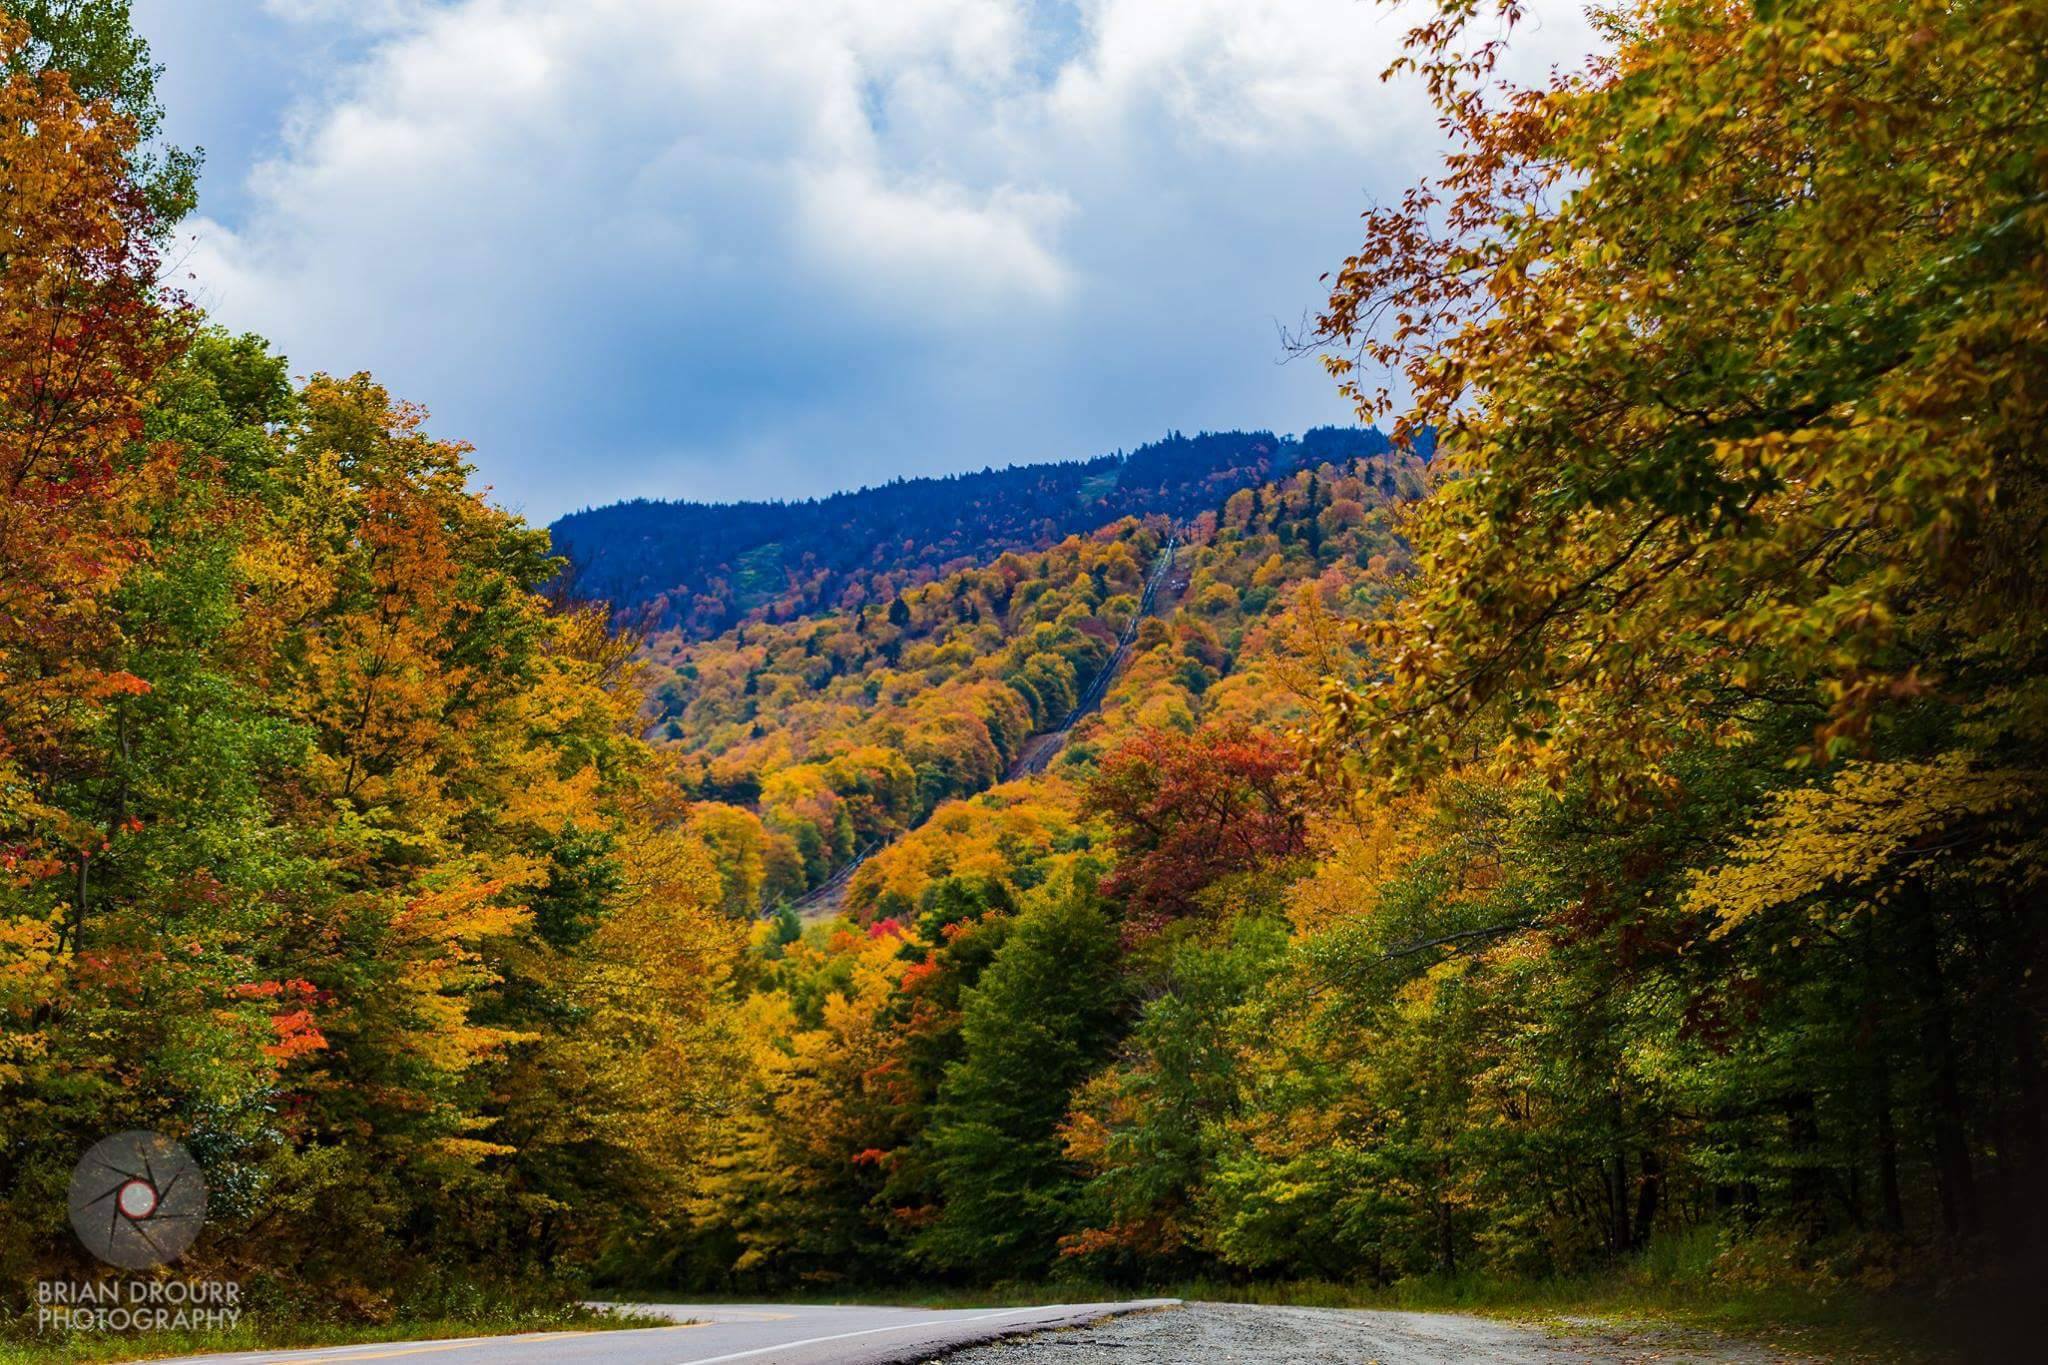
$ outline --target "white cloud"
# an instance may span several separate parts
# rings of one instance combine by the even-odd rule
[[[352,9],[321,0],[265,0],[307,23],[357,22],[365,35],[356,62],[288,115],[282,154],[253,169],[234,223],[197,222],[191,264],[201,296],[224,322],[266,332],[304,369],[367,367],[436,410],[439,429],[473,438],[500,494],[540,515],[611,496],[812,492],[900,472],[1089,453],[1177,426],[1302,423],[1342,417],[1325,381],[1308,366],[1277,368],[1273,325],[1316,303],[1315,277],[1343,254],[1367,197],[1397,193],[1434,141],[1418,92],[1378,81],[1406,24],[1361,0],[1093,0],[1070,7],[998,0],[391,0]],[[1562,5],[1539,37],[1545,53],[1576,53],[1586,30]]]
[[[944,180],[919,188],[893,187],[858,168],[832,167],[799,179],[800,245],[805,254],[848,293],[876,308],[942,323],[955,313],[980,322],[988,309],[1008,303],[1021,306],[1058,303],[1070,285],[1069,273],[1049,245],[1050,230],[1072,206],[1062,195],[1001,189],[977,198]]]

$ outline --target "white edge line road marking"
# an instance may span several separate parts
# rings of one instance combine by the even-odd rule
[[[800,1315],[792,1313],[756,1312],[724,1309],[722,1305],[672,1305],[656,1302],[643,1304],[624,1305],[628,1308],[660,1308],[672,1306],[703,1308],[722,1315],[660,1325],[655,1328],[589,1329],[607,1331],[663,1330],[668,1326],[707,1326],[728,1323],[759,1323],[792,1320]],[[597,1311],[606,1312],[612,1311],[607,1308]],[[847,1305],[856,1308],[861,1305]]]
[[[288,1352],[256,1351],[216,1357],[220,1365],[268,1365],[272,1362],[306,1361],[311,1365],[335,1365],[352,1360],[387,1358],[402,1355],[431,1353],[487,1344],[521,1343],[612,1334],[603,1328],[568,1331],[477,1336],[426,1343],[397,1341],[322,1348],[302,1348]],[[989,1313],[970,1318],[933,1319],[816,1337],[717,1356],[692,1358],[672,1365],[712,1365],[756,1357],[777,1351],[895,1331],[986,1321],[1037,1312],[1089,1307],[1098,1305],[1039,1305]],[[625,1335],[641,1332],[668,1331],[717,1325],[716,1319],[624,1330]],[[1179,1300],[1159,1300],[1159,1304],[1177,1304]],[[786,1320],[796,1315],[784,1314],[772,1316]]]
[[[580,1329],[560,1333],[550,1332],[476,1336],[429,1342],[402,1339],[380,1342],[362,1342],[326,1347],[264,1348],[232,1354],[204,1357],[218,1365],[269,1365],[273,1362],[303,1361],[314,1362],[344,1361],[360,1357],[363,1352],[380,1351],[393,1347],[433,1345],[450,1349],[494,1341],[531,1340],[554,1335],[579,1336],[598,1329]]]
[[[890,1332],[986,1321],[1030,1313],[1061,1309],[1063,1305],[1042,1305],[1026,1308],[986,1314],[964,1320],[956,1318],[927,1320],[804,1339],[729,1354],[678,1361],[673,1365],[717,1365],[721,1362],[736,1361],[812,1345]]]
[[[316,1362],[343,1362],[361,1360],[374,1360],[466,1349],[489,1342],[559,1340],[594,1335],[596,1329],[535,1334],[518,1334],[511,1336],[491,1336],[425,1343],[401,1341],[371,1344],[378,1349],[360,1348],[349,1354],[310,1357],[298,1356],[276,1357],[277,1361],[306,1360]]]
[[[355,1360],[385,1359],[406,1355],[434,1353],[490,1344],[524,1343],[578,1338],[617,1331],[632,1332],[670,1331],[711,1325],[708,1321],[664,1324],[656,1327],[625,1329],[577,1329],[531,1333],[495,1334],[426,1342],[402,1339],[383,1342],[356,1343],[344,1346],[259,1351],[207,1358],[221,1365],[285,1365],[289,1362],[305,1362],[309,1365],[336,1365]]]

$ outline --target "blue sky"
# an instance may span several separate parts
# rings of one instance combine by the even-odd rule
[[[1404,27],[1400,14],[1357,0],[423,0],[136,0],[136,21],[162,61],[170,137],[208,149],[200,212],[176,256],[188,290],[224,324],[266,334],[300,372],[367,370],[433,412],[436,433],[469,440],[496,499],[537,519],[632,495],[705,498],[803,496],[904,475],[1097,454],[1177,429],[1304,426],[1349,418],[1318,365],[1286,361],[1278,335],[1318,303],[1318,278],[1354,246],[1359,211],[1402,190],[1438,149],[1432,120],[1412,87],[1378,81]],[[1588,40],[1575,6],[1557,3],[1520,39],[1522,75],[1578,58]]]

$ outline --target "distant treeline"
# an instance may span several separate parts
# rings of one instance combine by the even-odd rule
[[[1038,550],[1127,516],[1163,515],[1180,520],[1218,509],[1233,492],[1259,485],[1299,468],[1371,458],[1391,450],[1388,436],[1371,427],[1321,427],[1291,438],[1267,431],[1173,434],[1132,451],[1078,460],[905,480],[801,502],[704,503],[637,500],[570,514],[550,527],[555,547],[571,561],[562,583],[577,597],[608,601],[627,619],[654,629],[676,628],[699,638],[717,634],[750,615],[774,621],[833,607],[854,608],[1009,551]],[[1425,458],[1434,444],[1427,432],[1415,444]]]

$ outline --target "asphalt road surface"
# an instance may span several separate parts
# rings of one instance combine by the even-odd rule
[[[660,1328],[563,1332],[444,1341],[400,1342],[303,1350],[245,1352],[184,1358],[214,1365],[342,1365],[346,1362],[397,1361],[427,1365],[720,1365],[728,1361],[753,1365],[879,1365],[926,1360],[962,1346],[1015,1333],[1080,1325],[1113,1313],[1168,1306],[1171,1299],[1119,1303],[1073,1304],[1002,1310],[939,1310],[866,1306],[631,1304],[621,1308],[675,1318],[678,1325]]]
[[[1812,1359],[1671,1327],[1620,1328],[1592,1322],[1561,1323],[1552,1330],[1459,1314],[1300,1308],[1181,1302],[1168,1299],[995,1310],[756,1304],[623,1304],[618,1307],[677,1319],[675,1326],[186,1357],[214,1365],[269,1365],[399,1361],[426,1365],[724,1365],[900,1365],[944,1359],[948,1365],[1453,1365],[1466,1361],[1502,1365],[1620,1365],[1637,1362],[1766,1365]]]
[[[1616,1365],[1655,1362],[1659,1365],[1770,1365],[1804,1358],[1673,1327],[1620,1328],[1589,1322],[1563,1323],[1553,1330],[1459,1314],[1276,1307],[1190,1302],[1165,1312],[1122,1315],[1083,1326],[974,1346],[945,1357],[946,1365],[1265,1365],[1459,1365],[1470,1361],[1497,1365]]]

